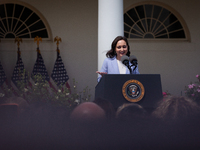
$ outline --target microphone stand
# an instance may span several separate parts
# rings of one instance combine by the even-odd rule
[[[130,67],[128,63],[124,63],[125,66],[129,69],[130,73],[131,75],[132,73],[131,65]]]
[[[135,66],[133,70],[131,71],[134,72],[134,71],[137,67],[137,64],[133,65],[130,65],[132,66],[130,67]]]
[[[132,74],[132,70],[130,64],[129,66],[129,61],[130,60],[126,59],[121,62],[129,69],[130,73],[131,74]],[[126,55],[126,57],[127,57],[127,56]]]
[[[130,72],[131,75],[132,73],[131,66],[127,66]]]

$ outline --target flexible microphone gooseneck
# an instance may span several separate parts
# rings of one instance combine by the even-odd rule
[[[131,75],[132,73],[131,66],[129,64],[129,57],[125,55],[124,54],[121,58],[121,62],[126,66],[127,66],[130,72]]]

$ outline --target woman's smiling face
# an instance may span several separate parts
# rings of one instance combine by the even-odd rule
[[[117,55],[117,60],[121,60],[121,58],[122,56],[127,54],[128,50],[128,47],[125,41],[123,40],[119,40],[117,43],[115,50]]]

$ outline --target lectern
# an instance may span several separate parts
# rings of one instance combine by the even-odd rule
[[[162,100],[163,97],[162,92],[161,79],[159,74],[135,74],[133,75],[129,74],[125,75],[119,74],[105,74],[95,88],[95,99],[97,98],[101,98],[105,99],[109,101],[113,104],[114,108],[116,109],[120,106],[125,103],[137,103],[144,107],[146,109],[151,110],[155,109],[156,105],[157,105],[158,101]]]

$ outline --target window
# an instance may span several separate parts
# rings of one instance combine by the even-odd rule
[[[5,4],[0,4],[0,38],[5,39],[12,39],[17,37],[21,38],[30,39],[34,38],[37,36],[42,37],[40,38],[50,39],[51,34],[50,33],[50,28],[49,30],[48,25],[45,20],[46,19],[41,19],[41,15],[38,13],[37,13],[31,9],[21,4],[15,3],[3,3]]]
[[[145,4],[142,4],[134,6],[127,10],[124,14],[124,34],[127,38],[138,39],[179,39],[188,40],[189,37],[188,30],[185,23],[182,21],[181,23],[179,19],[183,20],[180,16],[175,14],[171,11],[164,7],[157,4],[147,2],[149,3]]]

